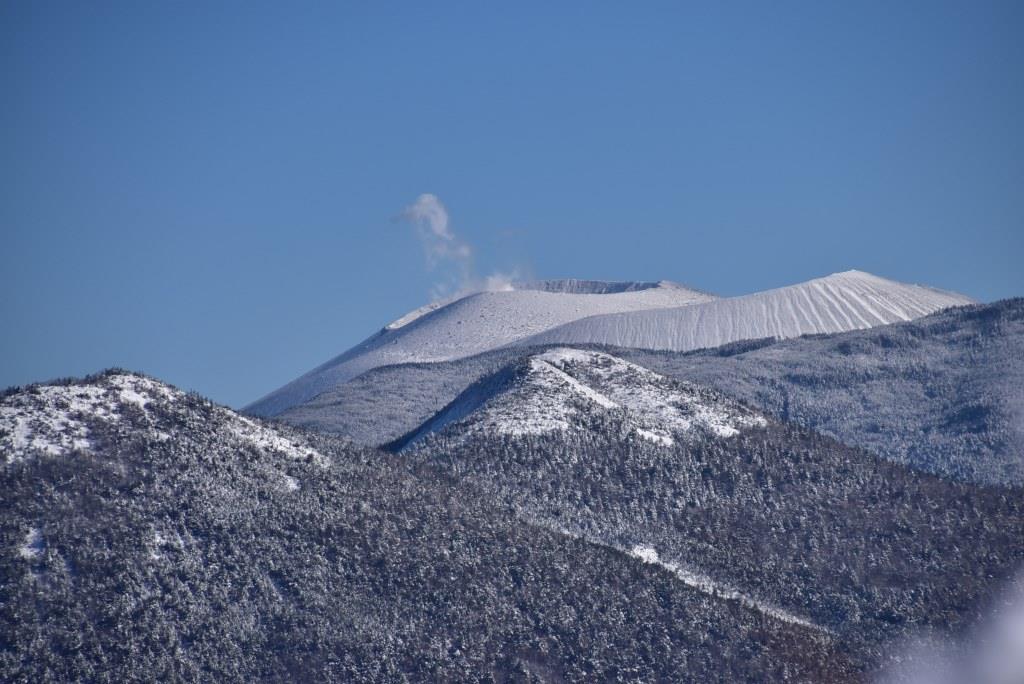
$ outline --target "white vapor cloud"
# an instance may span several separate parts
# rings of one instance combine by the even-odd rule
[[[472,249],[456,237],[449,227],[449,215],[445,206],[436,195],[425,193],[419,196],[414,203],[405,208],[401,216],[413,225],[421,242],[429,264],[433,267],[446,260],[462,263],[472,259]]]
[[[971,631],[959,639],[922,638],[904,648],[877,678],[878,684],[1019,684],[1024,681],[1024,572],[995,600],[984,619]]]
[[[493,273],[484,279],[482,289],[486,291],[493,292],[510,291],[514,290],[514,282],[519,279],[518,273],[515,271],[509,274],[497,272]]]
[[[423,193],[410,205],[401,210],[400,218],[411,224],[422,247],[428,270],[432,272],[437,279],[431,290],[431,298],[435,301],[475,291],[507,291],[513,289],[513,283],[518,277],[518,273],[493,273],[481,279],[475,275],[473,262],[474,250],[451,230],[448,210],[435,194]]]

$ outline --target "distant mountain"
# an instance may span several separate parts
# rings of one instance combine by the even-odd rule
[[[687,289],[695,292],[699,291],[668,281],[610,281],[575,279],[554,279],[518,282],[512,284],[509,289],[516,290],[530,290],[557,293],[586,294],[613,294],[629,292],[636,292],[654,289]],[[707,293],[701,293],[708,295],[709,300],[715,298]]]
[[[746,427],[765,425],[764,418],[710,390],[663,377],[644,368],[603,353],[563,348],[556,348],[523,359],[471,386],[445,408],[396,445],[403,447],[429,434],[443,431],[466,440],[476,435],[527,435],[586,428],[597,414],[612,412],[621,414],[630,432],[638,438],[666,445],[705,434],[729,437]]]
[[[372,368],[411,362],[436,362],[460,359],[505,346],[527,346],[596,344],[649,349],[693,350],[748,339],[769,337],[788,338],[804,334],[839,332],[913,319],[948,307],[972,302],[968,297],[919,286],[902,284],[854,271],[779,289],[725,300],[668,282],[622,283],[571,280],[543,281],[518,286],[525,289],[480,293],[429,305],[400,318],[357,346],[247,407],[247,413],[275,417],[327,394]]]
[[[276,415],[375,367],[406,362],[440,361],[464,357],[500,347],[582,317],[608,313],[680,306],[715,299],[711,295],[665,281],[645,283],[610,283],[569,279],[521,284],[505,291],[480,292],[423,307],[393,322],[360,344],[247,407],[248,413],[264,416]]]
[[[858,271],[848,271],[800,284],[745,296],[709,301],[693,306],[598,315],[580,319],[517,341],[519,346],[593,344],[630,348],[681,351],[715,347],[740,340],[767,338],[785,339],[808,334],[835,333],[912,320],[948,307],[973,303],[969,297],[919,286],[903,284]]]
[[[780,419],[807,426],[884,457],[926,471],[976,482],[1024,485],[1024,299],[1012,299],[990,304],[955,308],[916,321],[862,331],[774,343],[765,341],[685,355],[617,349],[616,354],[672,377],[711,385]]]
[[[274,416],[274,420],[314,431],[344,436],[364,446],[382,446],[400,438],[421,425],[451,402],[473,383],[511,363],[532,353],[535,349],[499,349],[478,355],[451,361],[427,363],[409,363],[378,367],[323,392]]]
[[[891,460],[931,472],[982,483],[1024,484],[1024,319],[1024,298],[955,308],[916,320],[866,330],[780,341],[751,340],[708,350],[683,353],[595,347],[664,375],[712,387],[775,418],[810,427]],[[282,421],[348,436],[362,444],[386,444],[418,428],[474,383],[521,359],[538,353],[537,348],[508,348],[452,362],[432,364],[406,364],[375,369],[279,416]]]
[[[222,680],[227,681],[866,681],[903,659],[898,645],[923,634],[940,639],[979,630],[976,619],[1024,564],[1024,299],[970,306],[959,296],[851,272],[754,295],[723,300],[666,282],[542,281],[432,304],[398,318],[369,340],[254,405],[277,420],[249,417],[141,375],[120,371],[0,392],[0,681]]]
[[[114,371],[80,381],[15,389],[0,397],[0,672],[2,681],[587,681],[629,679],[648,681],[859,681],[865,672],[836,635],[736,595],[707,589],[649,549],[595,543],[551,526],[535,525],[448,477],[415,478],[390,454],[354,448],[342,440],[266,425],[141,375]]]

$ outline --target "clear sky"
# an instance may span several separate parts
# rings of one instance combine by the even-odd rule
[[[0,271],[3,275],[0,386],[92,372],[114,365],[143,371],[230,405],[244,405],[366,337],[388,321],[426,302],[444,274],[430,267],[407,210],[423,192],[435,194],[451,214],[448,229],[473,260],[472,272],[609,279],[672,279],[725,295],[757,291],[851,268],[959,291],[987,301],[1024,293],[1024,2],[646,2],[642,3],[68,2],[13,0],[0,4]]]

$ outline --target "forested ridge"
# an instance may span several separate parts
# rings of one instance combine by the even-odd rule
[[[140,375],[114,370],[89,378],[7,390],[0,397],[0,680],[53,681],[868,681],[902,657],[899,645],[925,634],[941,640],[967,635],[1024,563],[1024,492],[1017,480],[1017,414],[1024,299],[946,311],[915,322],[833,336],[785,341],[757,340],[687,355],[627,350],[547,355],[565,361],[547,383],[527,385],[529,361],[547,350],[504,350],[452,363],[382,367],[350,382],[342,393],[321,397],[307,427],[255,420]],[[343,435],[354,424],[365,434],[417,437],[393,443],[399,454],[358,444]],[[327,432],[316,422],[317,411],[345,411]],[[526,434],[552,415],[562,427]],[[481,395],[459,405],[468,382]],[[625,367],[610,352],[639,365]]]
[[[884,655],[886,641],[925,629],[952,634],[969,625],[977,609],[1024,564],[1024,509],[1021,488],[971,485],[924,474],[846,446],[804,428],[775,423],[726,439],[709,436],[668,447],[638,438],[615,414],[604,414],[578,430],[544,435],[480,437],[452,442],[443,432],[405,453],[420,473],[447,471],[530,520],[624,548],[640,544],[654,547],[660,556],[837,632],[858,654],[861,664],[877,663]]]
[[[300,436],[321,458],[297,458],[273,449],[239,446],[223,436],[234,417],[193,394],[148,409],[148,418],[127,408],[117,422],[90,421],[92,449],[15,461],[2,468],[2,554],[0,558],[0,678],[9,681],[438,681],[592,681],[596,679],[855,681],[859,676],[842,643],[830,636],[775,620],[739,604],[694,591],[663,569],[608,548],[527,523],[511,509],[480,498],[450,477],[416,478],[397,457],[316,435]],[[170,439],[149,438],[155,428],[172,435]]]

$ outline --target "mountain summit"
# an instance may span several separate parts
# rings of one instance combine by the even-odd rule
[[[440,412],[401,442],[401,447],[438,432],[457,434],[460,440],[478,434],[518,436],[579,429],[601,414],[609,412],[621,413],[633,436],[666,446],[696,434],[730,438],[744,428],[766,425],[763,417],[711,390],[668,378],[608,354],[567,348],[556,348],[525,358],[474,384]]]
[[[588,316],[680,306],[712,300],[714,296],[666,281],[652,283],[588,281],[567,279],[515,284],[504,290],[479,292],[422,307],[394,321],[358,345],[247,407],[247,412],[265,416],[276,415],[375,367],[410,362],[440,361],[461,358],[507,345],[566,323]]]
[[[905,284],[853,270],[785,287],[743,296],[704,302],[691,306],[593,316],[575,321],[519,341],[520,345],[571,344],[593,344],[657,350],[685,351],[714,347],[741,340],[767,338],[786,339],[808,334],[836,333],[912,320],[948,307],[973,303],[969,297],[926,287]]]
[[[944,308],[971,303],[970,297],[921,286],[904,284],[857,271],[849,271],[795,285],[739,297],[722,298],[670,282],[612,282],[566,279],[514,284],[507,290],[474,293],[419,308],[386,326],[365,341],[246,407],[254,415],[274,416],[310,400],[374,368],[404,363],[454,360],[507,346],[600,344],[649,349],[688,350],[765,337],[788,338],[806,334],[841,332],[915,319]]]

